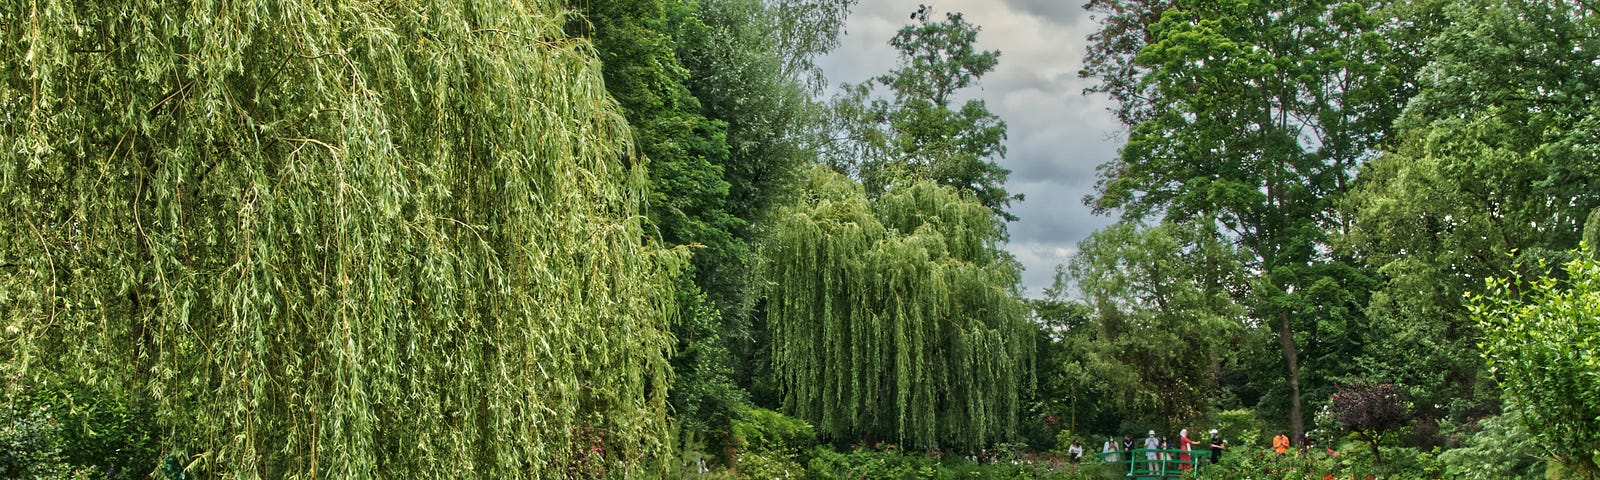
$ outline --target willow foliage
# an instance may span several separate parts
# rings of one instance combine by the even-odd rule
[[[153,402],[170,448],[192,454],[188,462],[221,478],[509,478],[561,476],[595,468],[637,473],[664,457],[670,277],[681,255],[641,243],[645,172],[635,160],[626,124],[608,97],[591,47],[561,34],[567,14],[554,2],[367,1],[193,2],[42,0],[0,5],[0,268],[0,309],[6,326],[0,356],[7,381],[65,375]]]
[[[1006,231],[994,213],[976,200],[926,180],[891,192],[871,203],[858,183],[820,168],[811,173],[807,199],[779,212],[766,254],[771,285],[767,308],[774,370],[787,411],[816,425],[822,435],[838,439],[886,439],[918,445],[977,446],[1011,438],[1016,428],[1020,392],[1029,380],[1033,330],[1015,291],[1019,273],[1014,261],[997,247]]]

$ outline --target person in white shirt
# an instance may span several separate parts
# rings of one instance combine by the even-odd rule
[[[1068,450],[1069,461],[1074,464],[1079,462],[1084,452],[1083,448],[1078,440],[1074,439],[1072,444]]]

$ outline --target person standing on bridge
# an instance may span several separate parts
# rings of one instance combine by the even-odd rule
[[[1212,429],[1210,432],[1210,439],[1209,444],[1211,451],[1211,455],[1210,459],[1212,464],[1218,463],[1223,450],[1226,448],[1225,440],[1220,436],[1217,429]]]
[[[1114,438],[1114,436],[1109,436],[1102,447],[1102,456],[1105,462],[1112,463],[1118,462],[1119,460],[1117,453],[1119,450],[1119,444]]]
[[[1190,453],[1195,442],[1190,439],[1186,428],[1180,430],[1180,448],[1178,469],[1185,471],[1191,469],[1192,457]]]
[[[1157,438],[1154,430],[1150,430],[1144,444],[1146,450],[1145,457],[1148,462],[1148,467],[1150,471],[1156,471],[1158,467],[1156,461],[1161,444],[1160,440]]]

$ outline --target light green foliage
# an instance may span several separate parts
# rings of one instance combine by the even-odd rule
[[[733,445],[736,449],[734,465],[740,473],[754,479],[800,478],[805,474],[802,455],[816,445],[816,434],[811,426],[803,421],[766,409],[750,407],[744,409],[732,424]]]
[[[1523,426],[1523,420],[1517,408],[1506,408],[1503,414],[1481,420],[1481,430],[1468,437],[1463,446],[1445,451],[1439,455],[1439,459],[1446,467],[1446,477],[1467,480],[1538,480],[1544,478],[1545,462],[1539,458],[1544,452],[1538,439]]]
[[[1518,406],[1524,427],[1538,437],[1553,459],[1581,478],[1600,478],[1600,390],[1594,387],[1600,384],[1600,261],[1582,257],[1563,265],[1564,281],[1555,275],[1490,282],[1488,295],[1472,297],[1471,313],[1485,333],[1481,346],[1489,368],[1504,390],[1505,400]]]
[[[1236,252],[1205,225],[1187,226],[1166,225],[1146,228],[1125,221],[1097,232],[1079,244],[1080,252],[1057,278],[1057,288],[1072,284],[1093,311],[1092,337],[1080,353],[1086,369],[1120,412],[1174,431],[1201,417],[1212,405],[1217,384],[1213,370],[1243,329],[1243,309],[1231,298],[1227,286],[1239,265]]]
[[[998,246],[1003,226],[990,210],[969,197],[925,181],[890,192],[871,202],[857,183],[823,168],[809,172],[808,198],[777,213],[764,274],[769,280],[767,310],[773,368],[786,411],[815,425],[820,436],[837,440],[872,438],[913,446],[979,446],[1010,438],[1015,432],[1020,390],[1027,384],[1033,343],[1023,304],[1017,299],[1018,266]]]
[[[1216,414],[1216,422],[1213,428],[1217,429],[1229,448],[1237,447],[1242,449],[1259,448],[1266,448],[1270,446],[1270,436],[1267,426],[1253,411],[1246,409],[1233,409],[1221,411]],[[1207,432],[1198,434],[1193,438],[1198,442],[1205,443],[1209,449],[1209,428],[1203,428],[1198,431]]]
[[[1365,453],[1366,446],[1354,443],[1331,454],[1323,447],[1304,453],[1292,450],[1285,457],[1280,457],[1266,447],[1232,447],[1223,454],[1221,462],[1203,467],[1196,479],[1230,480],[1244,478],[1302,479],[1341,478],[1368,478],[1425,479],[1441,478],[1443,467],[1432,454],[1402,447],[1382,447],[1385,464],[1373,465],[1372,456]]]
[[[799,81],[811,94],[819,93],[826,85],[826,75],[816,63],[816,57],[831,51],[838,46],[840,36],[844,33],[843,26],[851,10],[859,0],[767,0],[766,4],[777,19],[777,38],[779,42],[776,51],[783,60],[782,77]]]
[[[59,375],[152,401],[166,447],[193,455],[180,461],[215,478],[456,478],[467,472],[486,479],[560,476],[576,462],[630,475],[659,464],[668,447],[666,405],[672,269],[683,255],[643,243],[645,175],[623,118],[605,90],[593,49],[562,34],[566,13],[549,1],[522,2],[342,3],[336,8],[320,2],[214,3],[40,1],[0,6],[0,47],[0,251],[0,311],[5,312],[0,364],[7,376]]]
[[[947,13],[943,21],[934,20],[932,7],[923,6],[911,16],[915,23],[902,27],[890,43],[899,53],[899,63],[896,69],[862,84],[845,85],[833,108],[840,139],[831,140],[824,150],[837,169],[858,173],[869,194],[876,196],[894,187],[928,179],[969,193],[1006,220],[1018,219],[1008,211],[1011,202],[1022,197],[1008,193],[1003,186],[1010,172],[995,162],[1005,154],[1006,125],[1000,118],[989,111],[983,100],[971,99],[955,108],[956,92],[976,86],[982,76],[993,71],[998,62],[998,51],[980,51],[973,47],[980,29],[966,21],[960,13]],[[874,97],[878,86],[888,87],[888,98]]]

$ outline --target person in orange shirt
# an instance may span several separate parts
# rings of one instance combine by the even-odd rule
[[[1272,447],[1279,456],[1285,455],[1290,445],[1289,437],[1281,431],[1280,434],[1274,437]]]

